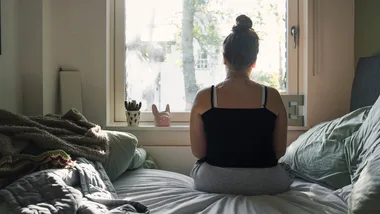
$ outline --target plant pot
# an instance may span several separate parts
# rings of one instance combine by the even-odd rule
[[[128,126],[135,127],[139,126],[140,118],[140,111],[126,111],[126,116],[128,124]]]

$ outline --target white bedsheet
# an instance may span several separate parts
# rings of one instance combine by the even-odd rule
[[[175,213],[183,214],[185,213],[222,214],[232,214],[236,213],[243,214],[301,214],[311,213],[316,214],[329,213],[334,214],[347,213],[347,205],[330,190],[319,185],[297,180],[291,186],[291,190],[283,194],[272,196],[240,196],[213,194],[200,192],[193,189],[193,180],[189,177],[181,174],[160,170],[142,169],[125,173],[113,183],[119,195],[118,197],[142,203],[150,208],[151,213],[160,213],[164,214]]]

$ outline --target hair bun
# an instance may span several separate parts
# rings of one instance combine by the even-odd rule
[[[236,18],[236,24],[233,26],[232,31],[236,33],[236,32],[247,31],[251,29],[252,29],[253,24],[251,19],[247,16],[245,15],[241,15]]]

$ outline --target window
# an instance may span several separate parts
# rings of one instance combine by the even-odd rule
[[[156,104],[160,110],[164,110],[166,104],[170,104],[173,122],[188,122],[189,114],[196,93],[200,88],[216,84],[224,79],[225,73],[222,56],[222,44],[225,37],[229,34],[237,16],[241,14],[249,15],[254,23],[253,27],[260,37],[260,49],[256,66],[252,73],[252,78],[260,83],[277,88],[283,94],[290,94],[295,95],[299,93],[299,67],[297,38],[299,17],[298,8],[299,0],[201,0],[115,0],[114,15],[115,70],[114,77],[115,121],[125,121],[125,115],[123,105],[124,99],[142,101],[141,121],[152,121],[151,104]]]
[[[196,65],[196,69],[205,70],[209,69],[208,68],[207,52],[203,50],[199,51],[198,50]]]
[[[167,44],[166,47],[166,54],[170,54],[171,52],[171,44]]]

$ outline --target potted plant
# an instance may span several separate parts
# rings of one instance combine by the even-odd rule
[[[133,101],[125,101],[124,103],[126,111],[126,116],[129,127],[130,126],[134,127],[139,126],[140,118],[140,114],[141,102],[137,103],[136,100],[131,100]]]

